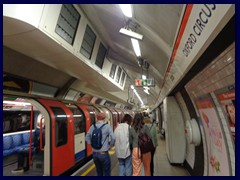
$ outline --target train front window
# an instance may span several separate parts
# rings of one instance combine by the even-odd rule
[[[89,111],[91,121],[91,125],[95,123],[95,115],[96,111],[95,113],[96,109],[92,107],[91,108],[87,108],[88,113]]]
[[[50,107],[52,110],[55,116],[55,123],[56,121],[55,127],[56,143],[56,147],[62,146],[63,145],[67,143],[68,135],[68,126],[67,116],[64,110],[58,107]]]

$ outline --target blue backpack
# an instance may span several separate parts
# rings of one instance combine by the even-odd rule
[[[106,140],[108,136],[106,138],[102,144],[102,128],[107,124],[104,124],[99,128],[98,129],[94,123],[94,129],[92,133],[91,141],[91,145],[93,148],[98,150],[101,149]]]

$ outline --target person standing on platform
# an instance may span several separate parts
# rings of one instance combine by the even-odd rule
[[[115,147],[116,155],[118,159],[119,163],[119,176],[132,176],[132,157],[129,142],[129,135],[130,125],[132,121],[132,117],[128,114],[125,114],[122,120],[122,123],[118,124],[117,128],[115,129],[114,133],[116,137]]]
[[[151,152],[149,152],[142,154],[138,144],[139,139],[138,138],[138,137],[141,131],[142,132],[146,133],[150,138],[151,136],[149,129],[146,125],[144,125],[143,119],[143,115],[140,113],[136,113],[134,118],[133,121],[132,126],[130,130],[130,136],[129,138],[130,146],[133,147],[132,154],[132,160],[133,172],[133,176],[140,176],[141,174],[141,163],[143,162],[145,176],[151,176],[150,168],[151,156]]]
[[[99,176],[111,176],[111,161],[108,150],[113,146],[114,146],[115,140],[115,136],[109,124],[106,124],[106,118],[105,114],[101,112],[97,115],[96,119],[96,123],[91,126],[86,135],[86,142],[92,146],[93,152],[93,160],[96,167],[98,177]],[[99,140],[100,139],[95,139],[95,133],[97,129],[99,133],[101,129],[101,134],[98,134],[98,138],[101,137],[100,146],[96,147],[96,143],[100,142],[99,141]],[[109,141],[110,138],[110,143]]]
[[[144,122],[148,127],[150,131],[152,141],[154,146],[154,150],[151,151],[151,165],[150,163],[151,176],[155,175],[154,174],[154,156],[156,149],[157,145],[158,147],[157,135],[156,122],[155,124],[156,120],[155,117],[153,113],[151,113],[149,114],[150,118],[150,120],[147,116],[144,120]]]

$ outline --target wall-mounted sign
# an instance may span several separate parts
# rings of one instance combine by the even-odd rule
[[[150,86],[155,86],[155,82],[154,79],[135,79],[135,86],[139,86],[137,87],[141,86],[139,87],[145,86],[152,87]]]

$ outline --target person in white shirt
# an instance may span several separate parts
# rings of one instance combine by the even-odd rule
[[[118,124],[118,125],[114,132],[116,138],[115,145],[116,156],[117,156],[119,163],[119,176],[132,176],[132,157],[129,142],[129,133],[130,125],[132,121],[132,117],[128,114],[125,114],[122,120],[122,123]]]

